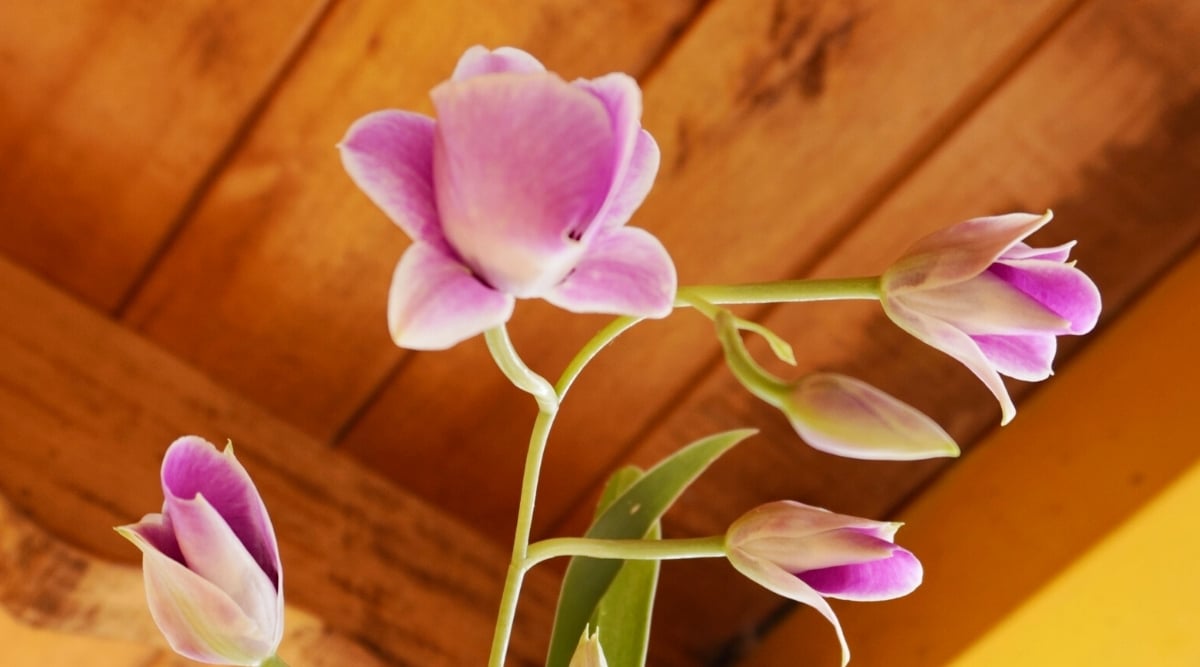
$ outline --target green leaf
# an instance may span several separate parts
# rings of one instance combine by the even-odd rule
[[[660,565],[659,561],[626,561],[594,610],[590,622],[591,628],[600,630],[599,639],[608,664],[624,667],[644,667],[646,659],[652,614]],[[630,466],[619,470],[611,477],[597,506],[597,519],[624,492],[644,474],[640,469]],[[655,522],[644,539],[661,539],[661,522]]]
[[[731,448],[756,431],[749,429],[741,429],[709,436],[684,447],[662,461],[635,482],[600,514],[585,535],[590,538],[607,539],[641,539],[690,484],[713,462]],[[563,580],[546,667],[567,667],[579,640],[599,602],[621,569],[622,561],[618,560],[573,557]],[[614,667],[626,667],[622,664],[613,662]]]
[[[608,664],[615,667],[645,667],[652,615],[661,561],[651,560],[625,561],[593,612],[591,625],[600,630],[600,641]],[[656,521],[644,538],[649,539],[661,539],[661,523]]]

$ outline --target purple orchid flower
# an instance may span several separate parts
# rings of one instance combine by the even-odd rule
[[[655,141],[640,125],[641,92],[633,78],[619,73],[568,83],[547,70],[533,56],[511,47],[490,51],[477,45],[464,53],[450,80],[434,88],[431,94],[438,120],[407,111],[389,110],[372,113],[354,122],[340,146],[343,162],[351,178],[413,241],[395,269],[389,297],[388,324],[396,345],[414,349],[445,349],[509,320],[516,298],[541,298],[570,311],[664,317],[672,308],[676,287],[675,267],[662,244],[646,231],[624,226],[651,189],[661,159]]]
[[[185,436],[172,443],[164,458],[161,475],[165,499],[162,514],[147,514],[139,523],[118,527],[117,531],[142,551],[146,592],[151,614],[173,649],[183,656],[209,664],[258,666],[275,655],[283,633],[283,604],[281,563],[271,522],[257,489],[229,446],[222,452],[200,437]]]
[[[1073,242],[1050,248],[1033,248],[1021,241],[1052,220],[1051,211],[1041,216],[1023,213],[973,219],[931,234],[919,241],[882,275],[882,303],[886,313],[896,324],[915,337],[957,359],[981,379],[1002,405],[1002,423],[1007,424],[1017,412],[1000,375],[1031,382],[1049,378],[1058,335],[1088,333],[1095,325],[1101,309],[1100,293],[1088,276],[1067,261]]]
[[[814,608],[834,626],[842,649],[843,665],[849,662],[850,653],[839,621],[825,598],[865,601],[889,600],[906,595],[919,587],[923,577],[923,567],[912,553],[894,544],[894,536],[901,524],[876,521],[833,513],[823,509],[792,501],[777,501],[755,508],[732,524],[726,535],[727,558],[739,572],[771,591]]]

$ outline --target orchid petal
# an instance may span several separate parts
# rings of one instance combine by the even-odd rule
[[[799,602],[815,609],[833,625],[842,651],[842,667],[850,661],[850,652],[840,623],[832,609],[820,594],[799,578],[768,561],[754,557],[736,550],[731,550],[728,554],[728,560],[740,573],[767,589],[783,597]]]
[[[914,460],[945,456],[958,456],[959,449],[951,437],[934,421],[919,411],[870,385],[850,377],[829,373],[820,373],[805,377],[796,386],[784,408],[794,427],[804,440],[816,449],[845,457],[876,460]]]
[[[257,665],[275,653],[279,638],[270,635],[271,628],[264,628],[247,614],[231,597],[214,584],[158,550],[130,525],[116,529],[142,551],[145,585],[150,613],[174,651],[186,657],[210,664]]]
[[[482,75],[505,73],[530,73],[545,72],[545,67],[535,57],[524,51],[511,47],[501,47],[494,50],[490,50],[480,45],[471,47],[461,56],[451,77],[455,81],[462,81]]]
[[[894,294],[918,289],[926,290],[967,280],[983,272],[1005,252],[1015,244],[1050,222],[1052,214],[1048,212],[1040,216],[1023,213],[972,219],[930,234],[913,245],[883,276],[883,289]]]
[[[629,166],[620,184],[614,189],[607,207],[595,227],[618,227],[627,223],[649,194],[659,169],[661,157],[658,145],[649,133],[643,129],[639,131]]]
[[[987,272],[1000,278],[1011,287],[1023,293],[1063,319],[1068,322],[1067,332],[1074,334],[1083,334],[1092,330],[1098,319],[1101,308],[1100,293],[1094,282],[1084,273],[1072,265],[1038,259],[1013,259],[997,262]]]
[[[1069,331],[1071,323],[1010,284],[1005,280],[989,271],[969,280],[928,290],[905,292],[892,297],[911,309],[953,325],[969,335],[1013,335],[1046,333],[1063,334]]]
[[[796,575],[822,596],[855,601],[877,601],[893,599],[909,594],[921,584],[923,577],[923,567],[913,553],[891,544],[893,551],[890,557],[870,560],[858,563],[841,565],[820,569],[810,569]]]
[[[437,203],[445,234],[464,261],[495,289],[517,297],[541,296],[564,278],[582,253],[581,239],[613,186],[614,133],[605,107],[593,94],[546,74],[498,74],[459,82],[446,82],[434,89],[432,97],[439,116],[434,145],[434,177]]]
[[[978,377],[999,401],[1002,412],[1002,426],[1008,423],[1015,417],[1016,408],[997,370],[972,338],[950,324],[910,309],[899,300],[885,295],[881,302],[890,319],[911,335],[957,360]]]
[[[556,287],[544,297],[553,304],[574,312],[593,312],[623,314],[644,317],[664,317],[672,311],[676,289],[676,272],[671,259],[664,247],[654,236],[639,228],[619,227],[605,230],[594,238],[573,271]]]
[[[1037,259],[1061,263],[1067,262],[1070,252],[1076,244],[1075,240],[1060,245],[1044,248],[1035,248],[1024,242],[1018,242],[1008,249],[999,257],[998,261],[1018,259]]]
[[[633,77],[620,73],[614,73],[590,80],[578,80],[573,83],[596,96],[604,105],[608,112],[612,126],[615,149],[610,189],[604,203],[596,215],[599,220],[607,220],[618,194],[628,178],[641,132],[640,121],[642,110],[642,98],[640,89]],[[589,230],[585,237],[595,233]]]
[[[751,544],[760,537],[768,534],[788,537],[793,540],[844,529],[848,529],[890,541],[901,524],[893,522],[883,522],[832,512],[826,509],[789,500],[781,500],[760,505],[740,517],[728,530],[728,540],[731,545],[742,546]]]
[[[344,167],[352,179],[375,204],[412,239],[433,243],[443,243],[433,188],[433,153],[434,119],[406,111],[386,110],[368,114],[353,124],[339,146]]]
[[[188,569],[214,585],[232,599],[247,616],[253,619],[264,635],[276,643],[282,636],[281,592],[257,563],[226,522],[202,494],[190,499],[183,499],[167,496],[166,507]]]
[[[507,321],[513,312],[514,298],[494,290],[484,284],[465,266],[433,246],[418,242],[406,250],[395,270],[389,295],[388,312],[389,329],[396,344],[406,348],[424,350],[445,349]]]
[[[280,560],[274,531],[264,503],[248,473],[236,458],[231,447],[227,447],[224,452],[218,452],[212,444],[197,436],[185,436],[176,440],[168,449],[162,465],[162,485],[171,521],[177,525],[181,517],[171,514],[169,509],[174,501],[187,501],[201,494],[249,553],[262,571],[279,587]]]
[[[1056,350],[1056,339],[1052,334],[1044,335],[1010,336],[971,336],[974,341],[999,373],[1019,380],[1033,382],[1044,380],[1052,374],[1052,363]]]
[[[802,540],[790,537],[766,535],[744,543],[740,548],[756,557],[768,560],[791,572],[821,569],[890,557],[896,547],[891,541],[882,539],[855,530],[837,530],[819,534]]]

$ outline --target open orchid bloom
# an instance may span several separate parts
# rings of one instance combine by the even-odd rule
[[[353,180],[413,241],[394,271],[387,316],[392,336],[398,346],[415,349],[445,349],[509,320],[516,298],[543,298],[567,310],[663,318],[671,310],[676,288],[675,267],[661,243],[646,231],[624,226],[651,188],[661,158],[655,141],[640,125],[641,92],[633,78],[618,73],[569,83],[549,72],[532,55],[510,47],[490,51],[477,45],[463,54],[452,77],[431,92],[438,119],[395,109],[372,113],[355,122],[340,145],[343,164]]]
[[[906,595],[919,587],[923,577],[922,566],[912,553],[894,544],[894,535],[901,524],[875,521],[843,515],[793,501],[778,501],[755,508],[732,524],[726,535],[727,559],[739,572],[771,591],[816,609],[834,626],[842,648],[844,666],[849,660],[849,651],[840,623],[825,598],[865,601],[889,600]]]
[[[1058,335],[1087,333],[1095,326],[1101,307],[1099,292],[1094,283],[1068,259],[1073,242],[1050,248],[1033,248],[1021,241],[1052,220],[1052,213],[1040,215],[1021,213],[973,219],[932,234],[919,241],[882,275],[882,305],[892,321],[915,337],[957,359],[980,378],[1001,403],[1003,424],[1012,420],[1016,410],[1000,375],[1027,381],[1041,381],[1050,375]]]
[[[590,633],[585,631],[570,662],[568,667],[607,667],[608,664],[601,645],[598,632]]]
[[[283,636],[282,568],[270,518],[253,482],[228,446],[223,453],[201,438],[189,436],[176,440],[167,451],[162,468],[162,483],[165,499],[162,514],[148,514],[138,523],[116,529],[142,551],[146,592],[152,616],[175,652],[202,663],[256,666],[273,657]]]

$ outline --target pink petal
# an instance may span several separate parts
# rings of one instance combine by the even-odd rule
[[[166,500],[166,513],[170,516],[175,534],[189,570],[224,592],[255,624],[258,629],[256,636],[265,638],[274,646],[282,639],[283,622],[282,594],[276,583],[258,565],[250,553],[219,514],[202,494],[186,500],[170,496]]]
[[[988,272],[999,277],[1012,287],[1025,294],[1069,323],[1068,332],[1074,334],[1083,334],[1092,330],[1098,319],[1101,308],[1101,298],[1098,288],[1088,276],[1072,265],[1038,259],[1012,259],[995,263]]]
[[[919,561],[911,552],[893,545],[894,550],[890,557],[858,563],[800,572],[796,575],[821,595],[841,599],[857,601],[876,601],[892,599],[909,594],[919,586],[923,578],[923,569]]]
[[[358,187],[394,222],[412,239],[433,243],[441,242],[442,237],[433,190],[433,150],[434,120],[425,116],[405,111],[386,110],[368,114],[354,123],[339,146],[344,167]]]
[[[237,539],[276,586],[280,585],[280,563],[277,544],[271,521],[261,497],[249,475],[234,455],[231,446],[220,453],[213,444],[197,436],[184,436],[174,441],[165,454],[162,466],[162,483],[168,509],[185,501],[190,501],[202,493],[207,503],[230,528]],[[169,517],[178,538],[179,520],[183,518],[168,511]]]
[[[518,297],[540,296],[562,281],[584,250],[579,240],[592,222],[613,184],[614,134],[605,106],[593,95],[548,74],[499,74],[460,82],[445,82],[431,94],[439,116],[434,148],[434,180],[444,233],[467,264],[496,289]]]
[[[890,319],[907,332],[923,342],[958,360],[980,379],[999,401],[1002,411],[1002,425],[1010,422],[1016,413],[1015,407],[999,374],[994,366],[971,337],[951,325],[932,317],[925,316],[905,306],[901,301],[886,295],[881,302]]]
[[[652,136],[645,130],[640,129],[629,166],[622,182],[615,189],[604,213],[597,222],[596,227],[616,227],[626,224],[648,195],[652,187],[660,165],[660,151]]]
[[[805,538],[794,538],[782,536],[763,536],[737,545],[741,550],[756,557],[770,561],[791,572],[825,568],[889,557],[895,548],[893,543],[855,530],[845,529],[821,533]]]
[[[797,384],[784,409],[796,430],[804,440],[816,449],[841,456],[875,460],[912,460],[958,455],[959,450],[953,439],[934,421],[919,411],[868,384],[846,376],[830,373],[819,373],[805,377]]]
[[[999,373],[1020,380],[1032,382],[1044,380],[1052,374],[1052,364],[1056,349],[1056,339],[1054,335],[1044,335],[1012,336],[972,336],[972,338]]]
[[[988,271],[968,280],[928,290],[907,291],[891,297],[913,310],[948,323],[970,335],[1011,335],[1048,333],[1063,334],[1069,331],[1071,323],[990,271]]]
[[[406,250],[395,270],[389,295],[388,312],[389,329],[396,345],[409,349],[432,350],[445,349],[507,321],[512,314],[514,299],[485,285],[466,267],[437,248],[418,241]]]
[[[535,57],[522,50],[511,47],[501,47],[491,51],[479,44],[469,48],[460,58],[451,78],[455,81],[462,81],[482,75],[504,73],[529,73],[544,72],[545,68]]]
[[[594,312],[632,315],[642,317],[664,317],[672,311],[677,286],[675,268],[666,250],[654,236],[640,228],[620,227],[605,230],[593,239],[573,271],[545,298],[555,305],[574,312]]]
[[[626,183],[641,132],[640,121],[642,110],[642,100],[640,88],[632,77],[621,73],[613,73],[591,80],[578,80],[573,83],[594,95],[606,106],[612,126],[616,153],[613,160],[612,187],[607,195],[606,200],[596,217],[606,221],[612,217],[610,211],[619,192]]]
[[[930,234],[913,245],[883,276],[883,288],[893,293],[917,289],[927,289],[963,281],[981,273],[1008,249],[1049,222],[1053,215],[1048,212],[1041,216],[1023,213],[972,219]]]
[[[747,555],[736,550],[729,550],[728,560],[739,572],[761,586],[783,597],[799,602],[815,609],[833,625],[842,650],[842,663],[843,667],[850,661],[850,651],[840,624],[832,609],[819,593],[802,580],[770,562]]]
[[[999,260],[1020,259],[1039,259],[1062,263],[1066,262],[1069,257],[1071,249],[1077,244],[1074,240],[1060,245],[1046,248],[1034,248],[1023,242],[1016,243],[1002,254]]]
[[[256,665],[275,653],[279,640],[272,637],[242,610],[232,598],[215,585],[171,558],[159,552],[137,532],[121,526],[118,531],[137,546],[143,553],[143,570],[148,604],[152,616],[173,649],[180,654],[197,661],[213,664]]]
[[[767,503],[754,508],[735,521],[728,531],[728,543],[734,546],[748,544],[765,535],[783,536],[793,540],[844,529],[852,530],[886,540],[891,541],[900,524],[892,522],[883,522],[835,513],[825,509],[790,500],[781,500]]]

